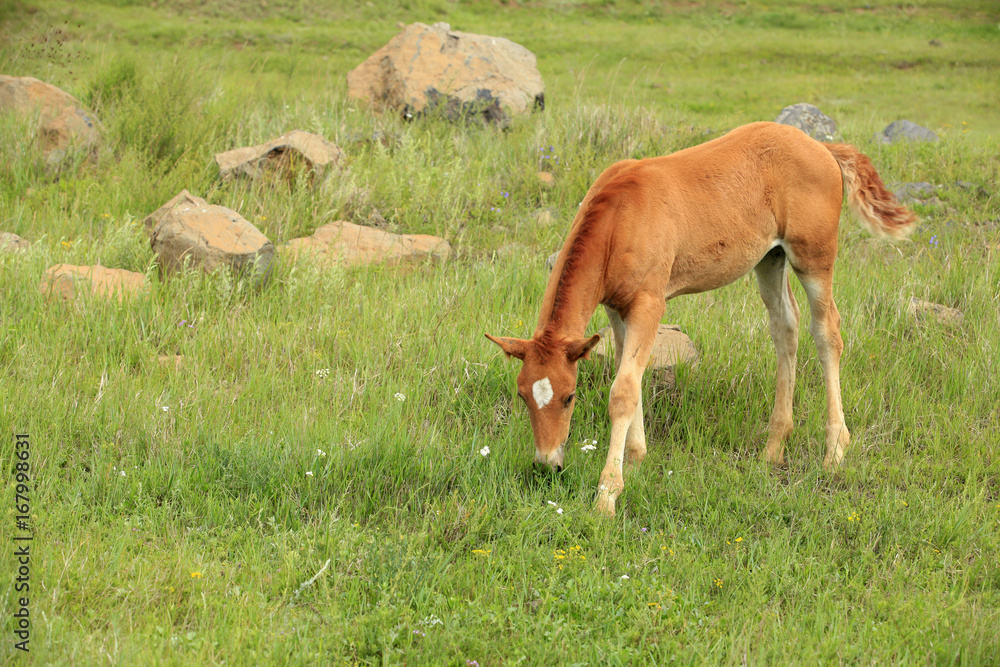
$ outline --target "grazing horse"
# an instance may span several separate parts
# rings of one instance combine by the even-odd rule
[[[723,287],[753,270],[770,320],[770,333],[777,352],[776,397],[763,457],[775,466],[784,464],[784,442],[793,427],[792,403],[800,311],[791,291],[789,266],[806,290],[812,317],[810,328],[823,369],[828,411],[824,468],[835,469],[841,462],[849,443],[840,396],[839,363],[843,348],[839,314],[832,295],[832,280],[843,195],[858,219],[875,235],[902,239],[912,228],[916,219],[885,187],[868,158],[851,145],[819,143],[794,127],[762,122],[742,126],[717,139],[666,156],[618,162],[604,171],[586,194],[547,282],[537,326],[531,340],[487,336],[507,354],[524,362],[517,380],[518,394],[528,407],[538,464],[561,468],[574,404],[578,360],[586,357],[601,337],[583,335],[598,304],[604,305],[614,331],[616,376],[610,391],[611,434],[607,461],[600,478],[596,511],[613,516],[616,499],[624,489],[623,462],[637,466],[647,454],[640,383],[667,299]]]

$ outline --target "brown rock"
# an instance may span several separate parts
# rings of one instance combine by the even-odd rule
[[[81,294],[91,294],[107,297],[116,296],[120,301],[126,296],[132,296],[149,292],[149,285],[143,274],[119,269],[110,269],[99,265],[89,266],[80,266],[60,264],[48,268],[40,284],[41,291],[49,297],[60,297],[67,301],[73,300]]]
[[[909,313],[917,319],[922,320],[933,319],[943,324],[953,326],[960,326],[964,320],[964,313],[960,310],[920,299],[912,296],[907,307]]]
[[[238,272],[252,270],[266,279],[274,253],[274,246],[255,226],[231,209],[210,204],[184,190],[144,220],[145,229],[150,235],[151,247],[158,255],[161,267],[169,271],[179,269],[188,261],[209,273],[223,266]]]
[[[675,325],[659,324],[653,349],[647,366],[658,383],[675,386],[675,366],[680,363],[695,365],[700,357],[690,338]],[[602,338],[592,352],[598,358],[605,359],[613,369],[615,344],[614,332],[609,326],[599,332]]]
[[[38,120],[38,132],[46,159],[50,162],[55,162],[62,158],[71,147],[90,149],[96,146],[100,138],[97,120],[83,109],[79,101],[61,89],[31,77],[15,77],[0,75],[0,113],[4,113],[30,117],[37,114]]]
[[[444,239],[428,235],[398,235],[369,227],[361,226],[344,221],[337,221],[318,228],[311,237],[292,239],[286,246],[292,255],[310,254],[325,263],[340,264],[351,266],[378,262],[397,263],[406,260],[418,260],[427,259],[444,260],[449,257],[451,250],[450,244]]]
[[[311,170],[316,178],[321,178],[328,166],[336,165],[343,160],[344,154],[340,148],[319,135],[298,130],[294,130],[261,145],[236,149],[216,154],[215,159],[220,169],[220,174],[224,181],[239,176],[244,176],[254,179],[276,174],[292,172],[297,164],[304,164]]]
[[[0,232],[0,251],[6,251],[10,252],[17,251],[25,251],[30,247],[31,243],[15,234],[7,232]]]
[[[447,23],[437,23],[432,26],[414,22],[347,75],[349,96],[367,101],[378,110],[398,110],[408,117],[436,107],[452,118],[472,113],[481,113],[490,121],[505,122],[508,114],[526,113],[534,108],[544,108],[544,85],[533,54],[524,47],[504,38],[453,31]]]

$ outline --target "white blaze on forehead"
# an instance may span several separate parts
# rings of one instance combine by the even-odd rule
[[[539,409],[544,408],[551,400],[553,396],[553,390],[551,385],[549,379],[546,377],[535,382],[532,387],[533,397]]]

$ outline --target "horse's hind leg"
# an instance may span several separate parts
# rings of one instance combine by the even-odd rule
[[[792,293],[787,270],[788,262],[784,251],[780,246],[771,250],[755,267],[760,293],[768,311],[770,324],[770,333],[776,350],[777,360],[777,375],[775,403],[769,425],[769,436],[764,452],[764,458],[773,465],[784,465],[784,442],[793,427],[792,407],[795,380],[798,337],[799,309]]]
[[[828,271],[797,272],[809,299],[812,318],[810,328],[823,370],[827,397],[828,415],[826,429],[826,450],[823,465],[828,470],[835,469],[842,461],[849,445],[850,435],[845,423],[841,397],[839,373],[843,344],[840,332],[840,316],[832,295],[832,265]]]

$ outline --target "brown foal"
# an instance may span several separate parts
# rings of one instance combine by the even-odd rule
[[[524,361],[516,386],[527,407],[534,436],[537,462],[561,469],[574,402],[578,359],[586,358],[600,336],[582,337],[598,304],[604,305],[614,331],[616,376],[610,391],[611,434],[607,461],[600,478],[596,506],[598,512],[613,516],[616,500],[624,488],[623,463],[640,464],[646,453],[640,383],[667,299],[719,288],[754,270],[770,320],[770,333],[777,352],[776,398],[763,457],[776,466],[784,463],[784,442],[793,427],[792,404],[798,337],[799,309],[791,291],[789,266],[806,290],[812,317],[810,328],[823,369],[828,411],[824,465],[828,470],[840,465],[849,443],[840,396],[839,363],[843,348],[839,315],[831,290],[840,214],[844,195],[857,218],[875,235],[902,239],[912,228],[916,218],[887,191],[868,158],[851,145],[819,143],[794,127],[762,122],[740,127],[715,140],[663,157],[618,162],[603,172],[587,193],[550,275],[535,332],[530,340],[487,336],[508,354]]]

